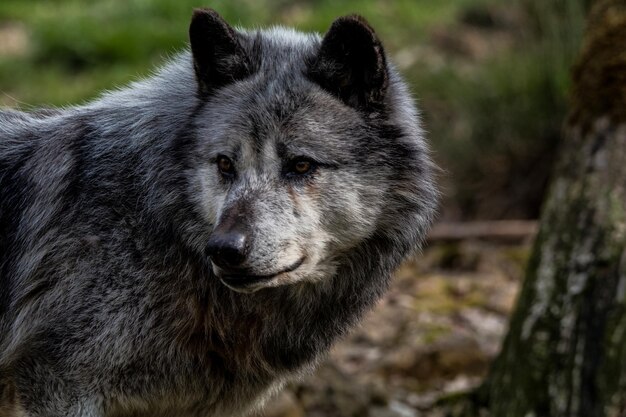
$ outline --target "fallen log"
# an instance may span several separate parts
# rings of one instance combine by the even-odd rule
[[[479,239],[484,240],[513,241],[523,241],[533,239],[537,232],[538,228],[538,224],[536,220],[504,220],[500,221],[449,222],[439,223],[434,226],[428,237],[428,241],[449,241]]]

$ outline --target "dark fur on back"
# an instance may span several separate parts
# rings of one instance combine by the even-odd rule
[[[411,98],[395,70],[384,59],[382,48],[364,21],[345,20],[360,27],[346,30],[359,42],[370,36],[379,53],[363,56],[365,66],[359,80],[335,81],[347,73],[325,59],[338,60],[337,40],[280,29],[228,32],[238,44],[214,58],[215,49],[182,53],[151,78],[110,93],[85,106],[36,114],[0,110],[0,416],[95,416],[134,415],[227,416],[243,414],[292,377],[304,371],[383,294],[396,267],[419,247],[431,222],[437,199],[430,160]],[[306,225],[307,212],[321,213],[311,235],[327,238],[331,254],[319,262],[320,272],[312,278],[246,293],[231,290],[218,279],[204,248],[218,222],[205,196],[219,194],[226,208],[229,192],[257,222],[249,226],[259,234],[258,242],[270,242]],[[284,181],[253,174],[241,185],[207,188],[204,179],[217,144],[232,145],[235,137],[260,154],[268,142],[281,155],[280,135],[312,131],[319,132],[313,151],[329,156],[328,169],[314,182],[285,186]],[[245,54],[245,68],[230,79],[222,68],[216,76],[199,58],[216,59],[227,53]],[[305,248],[319,243],[297,235],[293,240]],[[328,191],[324,181],[343,187]],[[285,227],[266,226],[277,218]],[[341,199],[352,192],[353,205]],[[217,18],[210,14],[208,28]]]

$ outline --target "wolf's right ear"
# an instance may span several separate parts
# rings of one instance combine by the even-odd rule
[[[208,95],[215,89],[244,78],[250,74],[250,65],[249,60],[240,42],[240,36],[218,13],[211,9],[194,9],[189,31],[189,35],[193,60],[194,68],[199,88],[199,93],[204,96]]]
[[[375,32],[365,19],[357,15],[351,15],[336,19],[322,40],[317,56],[309,64],[308,72],[310,77],[327,91],[336,96],[349,105],[361,109],[366,109],[374,107],[383,102],[388,84],[388,71],[383,47]]]

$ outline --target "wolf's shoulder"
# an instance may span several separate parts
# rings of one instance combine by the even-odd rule
[[[9,109],[0,109],[0,181],[1,183],[2,172],[7,170],[9,166],[22,156],[24,151],[38,134],[40,123],[38,123],[39,117],[45,117],[21,111]]]
[[[12,109],[0,109],[0,152],[10,146],[15,145],[22,139],[27,140],[35,136],[39,136],[47,125],[49,125],[52,118],[58,117],[64,113],[62,109],[42,108],[31,111],[23,111]]]
[[[9,131],[10,128],[17,129],[21,128],[26,130],[30,125],[34,125],[41,121],[54,116],[58,116],[64,112],[60,109],[50,108],[40,108],[30,111],[24,111],[12,109],[0,109],[0,132]]]

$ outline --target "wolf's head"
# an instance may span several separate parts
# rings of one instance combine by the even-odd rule
[[[196,147],[191,165],[192,196],[211,232],[205,247],[215,274],[231,289],[248,292],[268,287],[305,282],[320,282],[333,276],[349,254],[365,241],[382,239],[394,246],[391,250],[400,259],[419,245],[431,221],[437,197],[432,181],[432,165],[428,157],[414,106],[402,82],[387,61],[382,45],[373,30],[360,16],[350,16],[337,19],[324,37],[281,29],[251,32],[235,30],[211,9],[195,10],[190,29],[191,50],[201,104],[193,120],[193,139]]]

